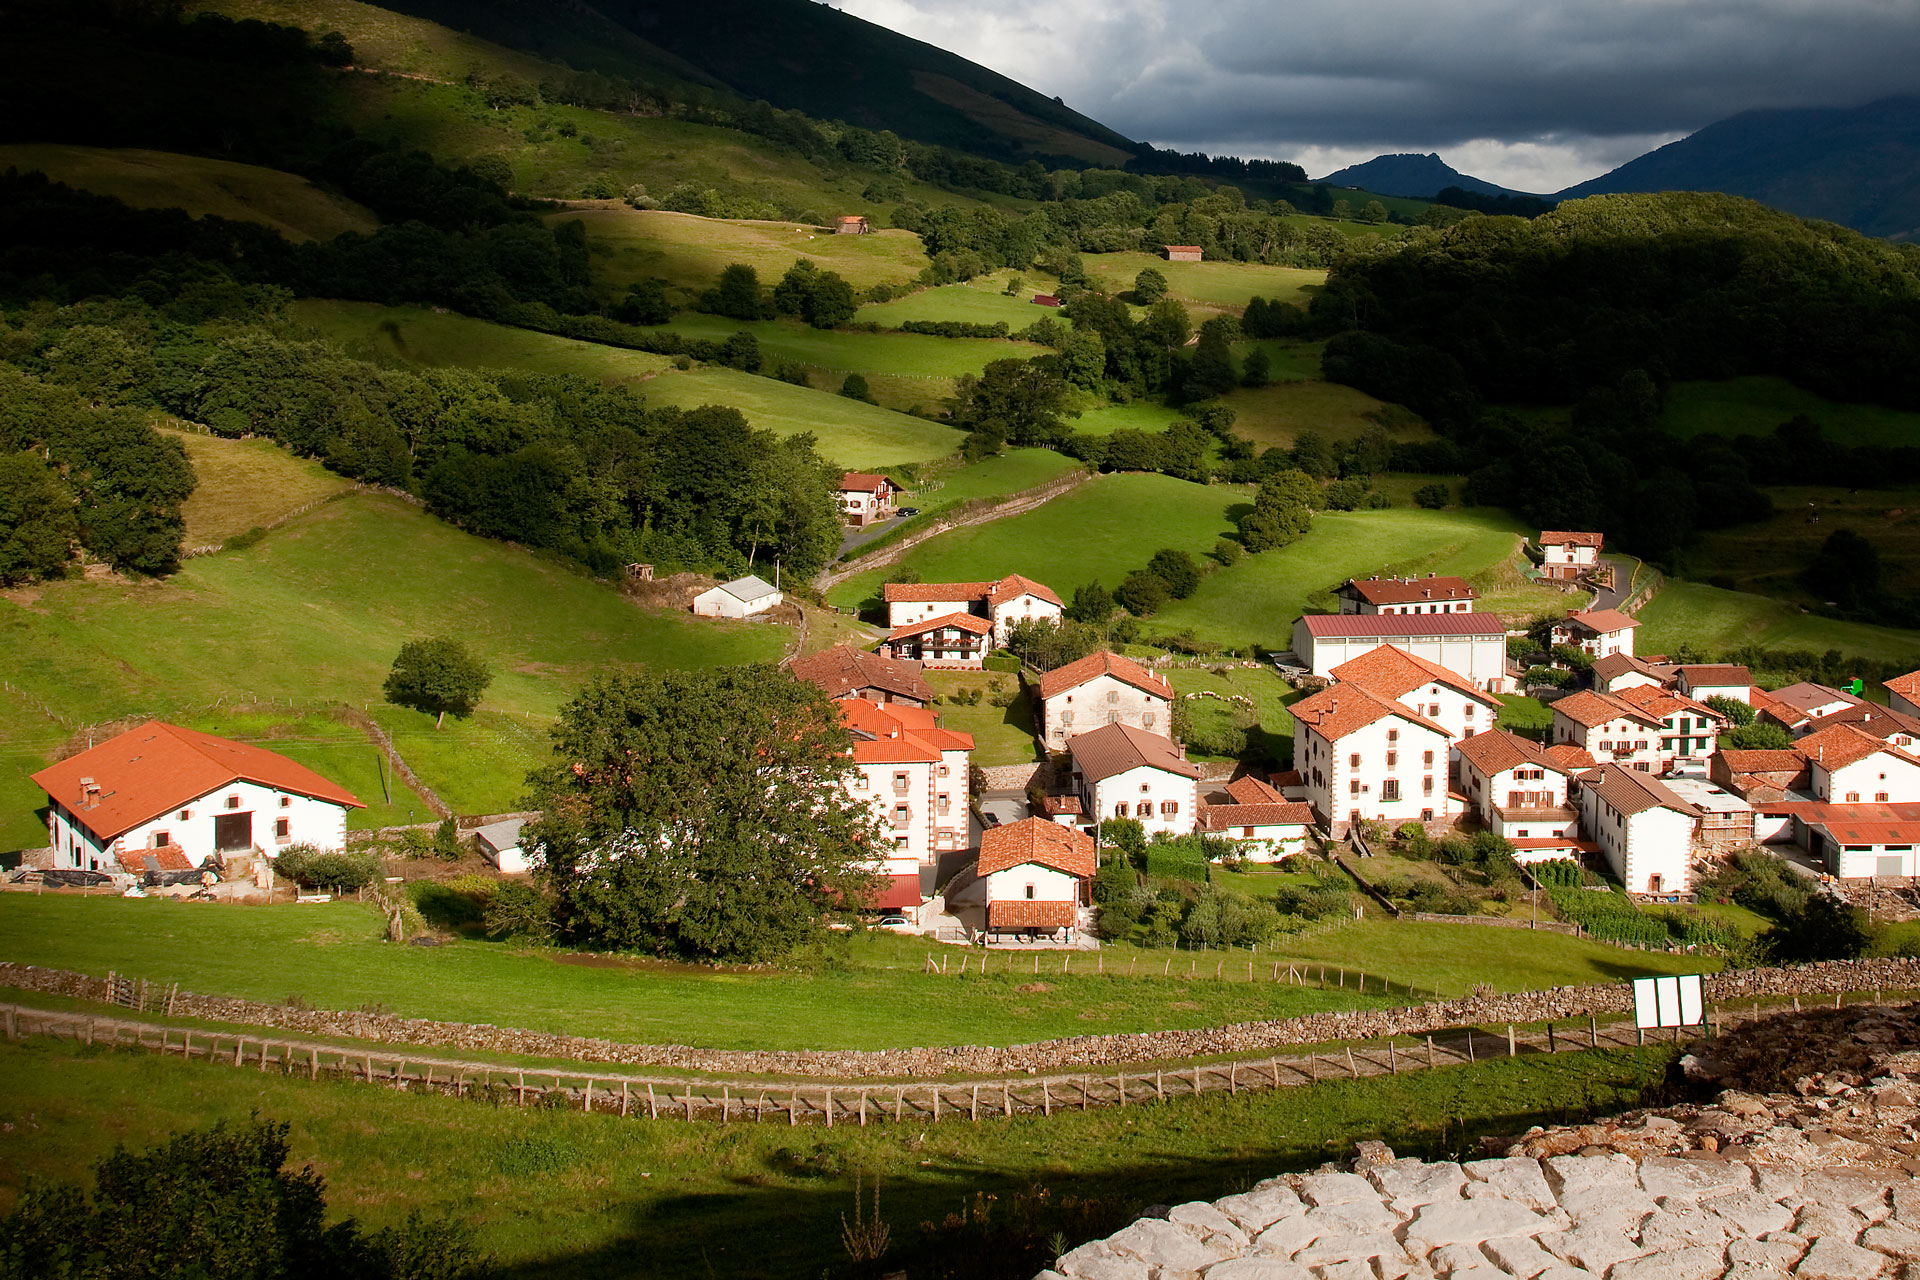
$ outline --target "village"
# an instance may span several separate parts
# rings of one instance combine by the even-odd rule
[[[788,672],[831,698],[853,743],[844,783],[892,841],[875,862],[882,888],[861,906],[879,927],[944,942],[1094,947],[1104,935],[1091,887],[1121,825],[1154,843],[1200,837],[1214,854],[1255,866],[1345,856],[1359,867],[1391,836],[1494,836],[1523,868],[1558,862],[1639,902],[1687,902],[1721,859],[1758,849],[1823,887],[1900,880],[1920,875],[1920,670],[1886,681],[1884,705],[1851,690],[1807,683],[1763,690],[1744,666],[1677,662],[1635,652],[1636,619],[1598,600],[1617,600],[1599,532],[1547,531],[1537,537],[1538,576],[1596,602],[1535,625],[1584,674],[1558,687],[1535,684],[1508,645],[1527,634],[1475,606],[1481,593],[1458,576],[1351,578],[1336,589],[1339,611],[1275,622],[1291,646],[1265,658],[1295,689],[1293,759],[1278,769],[1191,759],[1175,728],[1180,695],[1155,663],[1106,648],[1046,670],[1014,660],[1033,707],[1031,766],[976,768],[971,735],[945,727],[927,672],[982,671],[1020,625],[1061,626],[1066,608],[1054,588],[1013,573],[994,581],[885,584],[885,637],[868,649],[842,643],[789,659]],[[48,845],[12,874],[13,883],[219,897],[274,897],[276,860],[283,850],[337,851],[347,846],[351,791],[272,750],[150,720],[34,774],[47,799]],[[782,603],[779,587],[751,575],[697,593],[693,614],[751,620]],[[849,472],[842,481],[843,514],[853,530],[891,517],[900,489],[883,475]],[[505,877],[528,872],[520,815],[471,830],[473,845]],[[1550,727],[1525,733],[1499,727],[1503,694],[1534,692],[1551,708]],[[1776,726],[1787,746],[1747,750],[1721,743],[1736,722]]]

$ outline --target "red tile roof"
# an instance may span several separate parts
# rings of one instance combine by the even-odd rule
[[[1076,903],[1067,901],[1054,901],[1014,899],[993,901],[988,904],[988,928],[995,929],[1043,928],[1054,929],[1074,926],[1078,919]]]
[[[1286,796],[1268,783],[1248,775],[1229,781],[1225,791],[1235,805],[1287,804]]]
[[[146,859],[152,858],[161,872],[191,870],[194,865],[180,846],[169,844],[157,847],[124,849],[117,854],[117,859],[125,870],[134,874],[142,874],[147,870]]]
[[[1598,548],[1603,545],[1604,535],[1600,533],[1565,531],[1543,531],[1538,538],[1540,546],[1557,545],[1572,545]]]
[[[936,715],[931,709],[889,704],[878,704],[859,699],[843,699],[835,701],[846,724],[855,736],[852,755],[857,763],[938,763],[946,750],[972,750],[972,736],[935,727]]]
[[[1736,773],[1797,773],[1805,767],[1806,760],[1798,751],[1790,749],[1725,749],[1719,753],[1727,768]]]
[[[1045,866],[1078,878],[1092,878],[1098,869],[1097,847],[1093,839],[1079,830],[1040,817],[1032,817],[1010,824],[988,828],[982,838],[976,874],[983,878],[998,872],[1029,864]]]
[[[1920,700],[1920,670],[1891,678],[1883,682],[1886,689],[1912,701]]]
[[[983,582],[966,582],[962,583],[888,583],[883,585],[883,599],[886,603],[905,602],[940,602],[955,601],[962,602],[985,598],[995,584]]]
[[[841,492],[880,492],[883,486],[900,487],[883,474],[848,472],[843,474],[839,488]]]
[[[1459,743],[1457,748],[1462,757],[1472,762],[1483,775],[1492,776],[1521,765],[1535,765],[1565,774],[1568,768],[1550,759],[1545,751],[1535,742],[1504,730],[1494,730],[1477,734]]]
[[[1059,596],[1044,584],[1017,574],[1011,574],[992,584],[987,596],[988,605],[995,607],[1024,595],[1032,595],[1055,605],[1064,606]]]
[[[1638,627],[1640,623],[1630,616],[1615,609],[1599,609],[1570,614],[1567,620],[1580,625],[1598,634],[1605,634]]]
[[[1614,653],[1595,660],[1592,669],[1596,677],[1609,683],[1630,673],[1640,673],[1664,685],[1667,674],[1649,662],[1628,654]]]
[[[1718,721],[1724,721],[1724,717],[1701,703],[1677,692],[1659,687],[1641,685],[1622,690],[1617,693],[1608,695],[1662,719],[1683,711],[1691,711]]]
[[[1338,682],[1361,685],[1385,697],[1398,699],[1425,685],[1441,683],[1470,696],[1487,706],[1498,708],[1501,704],[1497,698],[1476,688],[1471,681],[1451,670],[1392,645],[1383,645],[1330,669],[1329,675]]]
[[[235,781],[242,780],[348,807],[365,807],[352,793],[286,757],[265,749],[152,720],[32,775],[37,784],[95,834],[108,841],[172,809],[181,807]],[[90,801],[82,794],[81,779],[92,778],[98,786]]]
[[[1582,690],[1559,699],[1551,704],[1554,714],[1561,714],[1586,728],[1593,728],[1615,719],[1631,719],[1651,727],[1659,727],[1659,719],[1638,705],[1625,701],[1625,694],[1608,694],[1587,690]]]
[[[1123,655],[1101,651],[1062,666],[1044,674],[1038,684],[1041,699],[1050,699],[1102,676],[1109,676],[1171,702],[1175,692],[1167,680]]]
[[[920,906],[924,900],[920,890],[919,876],[915,874],[888,875],[878,890],[865,902],[870,909],[885,910]]]
[[[875,689],[923,703],[932,701],[933,692],[923,677],[921,663],[912,660],[888,658],[843,645],[796,658],[789,669],[796,678],[820,687],[831,698],[836,699],[856,694],[865,689]]]
[[[1340,593],[1350,592],[1370,604],[1381,605],[1478,599],[1481,594],[1463,579],[1456,576],[1442,577],[1430,575],[1424,578],[1384,578],[1350,579],[1340,588]]]
[[[1795,742],[1793,749],[1810,763],[1818,764],[1829,771],[1839,769],[1881,752],[1915,763],[1920,763],[1910,754],[1851,724],[1841,723],[1816,730]]]
[[[1620,764],[1608,764],[1581,775],[1579,781],[1618,811],[1631,816],[1660,806],[1696,817],[1700,811],[1651,774]]]
[[[1848,723],[1883,739],[1902,733],[1912,736],[1920,736],[1920,719],[1873,703],[1861,702],[1821,716],[1812,722],[1812,728],[1823,728],[1832,724]]]
[[[1170,739],[1126,724],[1112,723],[1070,739],[1068,748],[1077,767],[1095,782],[1143,765],[1197,780],[1199,768],[1187,761]]]
[[[1687,664],[1676,667],[1677,672],[1692,686],[1752,686],[1752,671],[1746,666],[1733,664]]]
[[[1573,744],[1556,744],[1546,748],[1543,754],[1548,762],[1565,772],[1595,768],[1598,762],[1588,751]]]
[[[1414,637],[1460,635],[1505,637],[1505,627],[1498,615],[1482,613],[1462,614],[1347,614],[1303,615],[1303,622],[1313,638],[1342,637]]]
[[[1401,703],[1374,693],[1362,685],[1336,684],[1315,694],[1290,708],[1296,722],[1310,727],[1330,742],[1337,741],[1385,717],[1392,715],[1447,737],[1452,736],[1447,730]]]
[[[889,635],[889,640],[896,640],[911,636],[921,635],[945,627],[952,627],[977,634],[986,634],[992,630],[992,623],[987,619],[968,613],[950,613],[939,617],[895,628]]]
[[[1314,820],[1312,808],[1307,802],[1281,802],[1277,803],[1210,805],[1204,811],[1205,828],[1212,831],[1223,831],[1241,827],[1286,826],[1311,826]]]

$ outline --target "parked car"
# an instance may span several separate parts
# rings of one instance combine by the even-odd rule
[[[908,917],[898,914],[890,914],[880,918],[879,927],[899,931],[914,931],[917,927]]]
[[[903,518],[908,518],[916,516],[920,513],[920,509],[912,507],[904,507],[897,510],[898,517]]]

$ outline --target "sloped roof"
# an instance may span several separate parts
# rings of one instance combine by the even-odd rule
[[[1574,545],[1598,548],[1603,545],[1604,535],[1596,532],[1554,531],[1542,531],[1538,539],[1540,546],[1557,545]]]
[[[1841,723],[1821,728],[1798,740],[1793,749],[1810,763],[1817,764],[1829,771],[1842,768],[1881,752],[1918,764],[1914,757],[1853,724]]]
[[[1309,726],[1329,741],[1336,741],[1387,716],[1395,716],[1449,738],[1451,733],[1438,724],[1399,702],[1372,692],[1365,685],[1335,684],[1294,705],[1290,710],[1296,722]]]
[[[870,702],[862,699],[843,699],[835,701],[847,726],[854,733],[853,756],[856,762],[866,764],[901,763],[938,763],[946,750],[972,750],[973,742],[970,735],[936,728],[936,715],[931,709]]]
[[[1130,725],[1114,723],[1071,738],[1067,747],[1080,770],[1096,781],[1139,767],[1145,766],[1196,779],[1200,770],[1185,758],[1170,739]]]
[[[1891,692],[1901,695],[1911,701],[1916,701],[1920,696],[1920,670],[1891,678],[1883,682],[1885,688]]]
[[[1501,706],[1497,698],[1480,690],[1468,679],[1450,669],[1389,644],[1377,647],[1357,657],[1330,669],[1329,673],[1336,681],[1364,686],[1386,697],[1397,699],[1424,685],[1439,683],[1470,696],[1490,707]]]
[[[1622,814],[1637,814],[1661,806],[1692,816],[1699,816],[1699,811],[1651,774],[1617,764],[1608,764],[1581,775],[1579,781]]]
[[[1812,682],[1799,682],[1765,693],[1767,701],[1799,712],[1803,715],[1811,715],[1819,708],[1837,701],[1850,705],[1857,705],[1863,700],[1849,693]]]
[[[744,602],[751,602],[778,593],[778,589],[754,574],[721,584],[715,588]]]
[[[1058,595],[1046,585],[1018,574],[1011,574],[990,585],[987,597],[989,605],[996,606],[1021,596],[1029,594],[1056,605],[1064,605]]]
[[[97,835],[108,841],[147,821],[239,779],[353,808],[365,807],[351,792],[284,756],[254,746],[152,720],[32,775],[33,781]],[[81,779],[92,778],[99,788],[90,806],[82,793]]]
[[[1719,753],[1728,769],[1736,773],[1797,773],[1806,766],[1807,761],[1798,751],[1791,749],[1724,749]]]
[[[161,872],[175,872],[192,870],[194,865],[180,846],[170,843],[164,846],[125,849],[115,856],[124,871],[140,876],[150,869]],[[153,865],[149,868],[149,859]]]
[[[1000,899],[988,902],[987,925],[992,929],[1045,928],[1071,927],[1077,923],[1077,908],[1074,902],[1018,899]]]
[[[1591,666],[1596,677],[1609,683],[1630,673],[1639,673],[1664,684],[1664,673],[1649,662],[1625,653],[1614,653],[1595,660]]]
[[[1588,729],[1618,718],[1632,719],[1652,727],[1659,727],[1659,720],[1648,711],[1639,706],[1624,700],[1626,694],[1609,694],[1583,690],[1559,699],[1552,703],[1552,710],[1557,715],[1563,715]]]
[[[1498,615],[1483,613],[1445,614],[1347,614],[1303,615],[1302,620],[1309,634],[1316,638],[1365,637],[1416,637],[1460,635],[1505,637],[1505,627]]]
[[[992,630],[992,622],[973,614],[957,612],[918,622],[906,624],[893,630],[889,636],[889,641],[922,634],[945,627],[952,627],[977,634],[986,634]]]
[[[976,874],[981,877],[1028,864],[1042,865],[1079,878],[1091,878],[1098,870],[1097,846],[1092,838],[1077,829],[1038,817],[1031,817],[1015,823],[987,828],[982,839]]]
[[[1635,686],[1613,694],[1607,695],[1661,718],[1683,711],[1691,711],[1716,720],[1725,720],[1723,716],[1697,701],[1670,689],[1652,686]]]
[[[1920,719],[1873,703],[1860,702],[1819,717],[1812,722],[1814,727],[1819,728],[1842,723],[1851,724],[1877,737],[1885,739],[1897,733],[1920,737]]]
[[[1277,803],[1208,805],[1204,813],[1204,822],[1207,830],[1220,831],[1239,827],[1288,826],[1312,826],[1314,819],[1312,807],[1305,802],[1288,802],[1283,800]]]
[[[1598,634],[1605,634],[1638,627],[1640,623],[1629,615],[1614,609],[1599,609],[1569,614],[1567,621],[1577,624]]]
[[[1675,669],[1691,686],[1752,686],[1752,671],[1747,666],[1732,664],[1683,664]]]
[[[1494,730],[1479,733],[1459,743],[1457,748],[1462,757],[1472,762],[1483,774],[1491,776],[1521,765],[1535,765],[1564,774],[1570,771],[1568,767],[1552,760],[1540,745],[1531,740],[1504,730]]]
[[[853,472],[849,471],[843,474],[839,487],[840,492],[879,492],[883,485],[890,485],[895,488],[900,487],[883,474]]]
[[[829,697],[837,699],[867,688],[874,688],[925,703],[932,700],[933,692],[923,676],[921,663],[912,660],[887,658],[849,646],[841,645],[796,658],[789,669],[796,678],[820,687]]]
[[[1543,754],[1548,762],[1565,772],[1595,768],[1598,762],[1588,751],[1573,744],[1556,744],[1546,748]]]
[[[885,603],[968,601],[985,598],[994,584],[983,582],[963,582],[959,583],[888,583],[883,585],[882,593]]]
[[[522,818],[510,818],[476,828],[471,834],[496,852],[504,851],[518,846],[520,835],[526,821]]]
[[[1423,578],[1384,578],[1350,579],[1340,588],[1341,592],[1350,591],[1370,604],[1381,605],[1479,599],[1480,593],[1463,579],[1456,576],[1443,577],[1430,575]]]
[[[1109,676],[1171,702],[1174,694],[1171,684],[1164,678],[1122,655],[1106,651],[1100,651],[1045,673],[1039,683],[1040,697],[1044,700],[1058,696],[1102,676]]]
[[[1248,775],[1228,781],[1225,789],[1232,802],[1238,805],[1264,805],[1289,803],[1283,793],[1268,783]]]

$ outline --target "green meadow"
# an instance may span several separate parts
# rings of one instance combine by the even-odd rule
[[[586,227],[595,279],[612,294],[623,293],[627,284],[658,277],[690,297],[712,286],[726,267],[739,262],[754,268],[764,284],[771,287],[799,257],[842,275],[858,292],[879,283],[907,283],[927,264],[920,237],[902,230],[877,230],[865,235],[836,235],[811,224],[711,219],[660,210],[638,211],[617,202],[603,202],[552,215],[554,219],[582,221]],[[823,211],[823,217],[865,209]]]
[[[1165,674],[1178,694],[1187,695],[1203,691],[1247,698],[1254,704],[1252,714],[1256,728],[1249,742],[1257,756],[1284,763],[1291,760],[1294,722],[1287,706],[1305,695],[1291,686],[1269,667],[1224,666],[1217,668],[1171,668]],[[1239,726],[1246,713],[1239,704],[1214,698],[1189,698],[1184,702],[1197,734],[1216,733]],[[1218,881],[1231,889],[1236,886],[1230,878]]]
[[[945,321],[975,324],[1006,323],[1013,334],[1056,312],[1032,303],[1033,295],[1052,292],[1056,285],[1043,277],[1001,270],[969,281],[926,289],[888,302],[865,304],[858,313],[858,320],[894,328],[908,321]],[[1025,286],[1011,297],[1003,292],[1012,276],[1019,275]]]
[[[218,544],[226,539],[281,520],[303,507],[351,490],[352,482],[328,470],[316,461],[296,458],[272,441],[264,439],[228,440],[202,433],[162,427],[164,433],[178,440],[185,448],[196,477],[195,490],[184,505],[185,532],[182,543],[189,549]]]
[[[1711,432],[1726,435],[1766,434],[1797,415],[1805,415],[1822,425],[1828,438],[1849,445],[1911,446],[1920,440],[1920,414],[1876,405],[1832,401],[1777,377],[1744,377],[1715,382],[1682,382],[1674,385],[1660,423],[1663,428],[1683,438]]]
[[[1349,386],[1316,380],[1286,380],[1258,389],[1242,388],[1222,396],[1219,402],[1236,412],[1234,432],[1262,447],[1291,447],[1303,432],[1313,431],[1330,443],[1346,442],[1380,426],[1373,416],[1384,408],[1383,402]],[[1395,443],[1431,440],[1435,434],[1423,422],[1390,433]]]
[[[1074,588],[1096,577],[1111,588],[1163,547],[1177,547],[1199,556],[1233,528],[1226,512],[1229,504],[1248,501],[1247,491],[1227,486],[1203,486],[1155,474],[1105,474],[1042,506],[1018,516],[950,531],[914,548],[895,565],[853,577],[830,591],[829,602],[848,607],[878,597],[880,583],[903,566],[913,569],[927,582],[988,580],[1017,572],[1046,584],[1069,601]]]
[[[745,322],[712,315],[685,312],[664,328],[688,337],[722,341],[738,330],[754,334],[766,362],[788,360],[840,376],[847,372],[924,379],[934,395],[951,395],[951,380],[963,373],[978,374],[989,362],[1001,359],[1026,359],[1047,353],[1049,349],[1030,343],[990,339],[957,339],[905,333],[871,333],[854,330],[819,330],[793,319]],[[838,390],[838,379],[815,382],[829,390]]]
[[[374,214],[355,202],[325,190],[296,175],[268,168],[170,152],[43,143],[0,144],[0,171],[15,166],[23,172],[37,171],[69,186],[118,199],[137,208],[179,208],[196,217],[207,216],[261,223],[293,241],[325,240],[347,231],[370,232],[379,226]]]
[[[1649,653],[1668,652],[1685,642],[1710,655],[1753,643],[1769,649],[1795,649],[1820,653],[1831,650],[1863,658],[1920,668],[1920,634],[1905,630],[1837,620],[1806,612],[1801,606],[1775,598],[1723,589],[1696,582],[1670,579],[1637,615],[1642,625],[1636,636],[1636,650]]]
[[[1083,260],[1088,276],[1109,292],[1130,291],[1140,270],[1150,267],[1160,272],[1169,282],[1171,296],[1191,305],[1238,314],[1253,296],[1273,298],[1304,306],[1309,296],[1324,284],[1326,271],[1224,261],[1168,262],[1159,253],[1125,252],[1085,255]]]
[[[957,453],[963,435],[951,426],[853,400],[822,390],[813,390],[728,368],[708,366],[662,376],[647,383],[643,391],[651,404],[692,408],[715,403],[739,409],[752,425],[784,437],[811,431],[822,455],[842,466],[857,469],[871,469],[906,463],[923,463]]]
[[[1349,577],[1377,574],[1452,574],[1465,577],[1494,597],[1482,604],[1525,614],[1550,608],[1567,597],[1550,589],[1522,585],[1516,563],[1523,530],[1514,517],[1493,509],[1445,511],[1393,508],[1387,510],[1318,513],[1307,536],[1287,547],[1242,558],[1236,565],[1210,574],[1191,598],[1169,603],[1151,622],[1158,628],[1191,628],[1197,634],[1237,647],[1258,644],[1279,650],[1290,644],[1292,621],[1306,609],[1331,610],[1332,591]]]
[[[1849,528],[1869,539],[1880,557],[1883,585],[1892,591],[1911,592],[1920,589],[1920,488],[1851,488],[1835,486],[1773,486],[1766,490],[1775,505],[1770,519],[1701,532],[1684,552],[1683,571],[1689,578],[1808,605],[1821,605],[1826,598],[1809,586],[1802,576],[1835,529]]]

